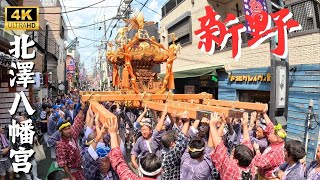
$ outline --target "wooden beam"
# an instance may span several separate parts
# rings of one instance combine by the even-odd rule
[[[98,94],[104,95],[105,94],[119,94],[122,92],[120,91],[80,91],[79,94],[82,95]]]
[[[194,119],[196,119],[196,115],[197,115],[196,111],[194,109],[190,109],[181,107],[177,107],[170,105],[168,105],[168,113],[171,113],[176,112],[177,114],[181,113],[185,111],[188,111],[189,115],[189,118]],[[147,102],[143,102],[142,105],[144,107],[146,103],[147,105],[147,107],[151,109],[153,109],[157,111],[163,111],[165,105],[164,103],[160,103],[156,102],[146,101]]]
[[[139,101],[144,100],[148,101],[155,100],[191,100],[208,99],[212,98],[212,94],[203,93],[199,94],[120,94],[116,93],[112,94],[104,94],[97,93],[93,94],[89,94],[83,95],[81,96],[81,100],[85,102],[90,100],[95,101]]]
[[[189,112],[189,117],[193,119],[197,119],[197,111],[205,111],[216,112],[221,115],[224,114],[228,117],[232,117],[241,118],[244,111],[240,111],[240,110],[222,107],[211,106],[207,105],[195,104],[190,103],[173,101],[169,101],[168,104],[168,113],[174,113],[172,112],[181,113],[185,110]],[[153,109],[157,111],[163,111],[165,104],[163,103],[147,101],[142,102],[142,106],[145,106],[146,103],[148,108]]]
[[[237,101],[231,101],[217,100],[213,99],[209,100],[210,99],[205,99],[203,102],[203,104],[208,105],[217,106],[233,108],[240,109],[248,110],[259,111],[263,111],[268,108],[268,106],[267,104],[257,103],[239,102]]]
[[[181,107],[185,108],[194,109],[196,111],[205,111],[216,112],[220,114],[226,114],[224,115],[229,116],[230,113],[231,115],[231,111],[235,111],[233,109],[229,108],[214,106],[191,103],[183,102],[172,101],[168,101],[168,104],[177,107]]]
[[[105,108],[100,104],[97,102],[91,101],[93,102],[90,102],[92,110],[95,114],[99,114],[99,118],[100,122],[102,122],[104,124],[106,123],[108,119],[113,119],[111,120],[117,121],[117,117],[112,113]]]

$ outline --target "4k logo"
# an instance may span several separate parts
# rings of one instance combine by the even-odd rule
[[[29,6],[7,6],[9,7],[5,7],[5,29],[14,30],[39,30],[39,7]]]

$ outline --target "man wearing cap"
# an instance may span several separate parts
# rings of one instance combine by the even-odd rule
[[[74,108],[74,102],[72,100],[68,100],[70,101],[67,101],[67,107],[66,120],[69,121],[72,125],[74,121],[74,119],[76,115]]]
[[[108,176],[108,174],[110,166],[110,162],[108,157],[107,156],[110,151],[110,148],[106,146],[103,142],[103,138],[105,134],[104,126],[99,127],[101,126],[98,120],[100,118],[99,117],[98,113],[95,119],[96,125],[96,131],[90,134],[87,139],[85,143],[86,146],[82,153],[83,158],[82,161],[84,167],[85,179],[105,179],[104,177]],[[91,116],[93,114],[89,113],[87,115]],[[94,117],[90,117],[91,119]]]
[[[71,180],[83,180],[84,178],[83,170],[81,166],[81,157],[80,150],[77,144],[77,140],[80,132],[84,125],[85,113],[87,112],[84,112],[86,107],[86,106],[83,102],[80,111],[76,117],[73,125],[71,127],[71,123],[67,121],[59,121],[58,124],[58,129],[61,133],[61,139],[57,142],[56,147],[57,162],[59,167],[62,167],[66,173],[70,176]]]
[[[265,111],[263,115],[263,116],[266,122],[267,128],[266,126],[265,133],[266,135],[270,144],[268,148],[266,148],[262,155],[259,148],[259,145],[255,143],[254,147],[256,154],[252,162],[258,169],[259,176],[258,180],[271,179],[277,179],[277,176],[274,174],[278,167],[285,162],[284,147],[285,143],[285,139],[287,135],[285,131],[283,130],[281,125],[279,124],[275,127],[273,123],[271,121]]]

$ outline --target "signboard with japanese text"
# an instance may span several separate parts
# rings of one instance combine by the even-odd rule
[[[75,62],[72,56],[68,55],[67,55],[66,59],[66,63],[67,73],[70,74],[74,74],[75,72]]]
[[[289,9],[282,9],[274,13],[270,14],[264,11],[257,14],[253,17],[249,15],[245,16],[248,25],[247,29],[243,24],[239,23],[239,19],[233,14],[228,14],[226,19],[220,22],[220,15],[209,6],[205,6],[206,15],[198,19],[200,22],[200,28],[194,32],[200,39],[198,46],[202,53],[204,51],[212,55],[216,49],[216,43],[220,48],[221,51],[226,45],[230,37],[232,40],[232,56],[235,60],[239,60],[241,56],[241,47],[242,41],[241,34],[250,28],[252,38],[248,42],[248,46],[253,49],[258,47],[262,43],[269,38],[274,36],[278,36],[278,43],[276,48],[271,50],[276,57],[284,59],[288,56],[288,33],[302,29],[301,25],[295,20],[291,19],[293,16]],[[271,21],[274,21],[275,26],[271,28]]]
[[[39,30],[39,7],[33,6],[8,6],[6,7],[5,8],[5,29],[12,30]]]
[[[30,116],[34,115],[35,111],[26,96],[25,91],[15,92],[15,97],[13,103],[11,107],[8,111],[12,117],[12,122],[9,126],[9,134],[14,148],[10,150],[10,158],[13,158],[14,160],[12,164],[13,169],[15,173],[22,172],[29,173],[33,164],[27,160],[36,152],[30,147],[26,148],[28,143],[31,147],[34,143],[34,137],[35,133],[33,123],[31,119],[27,118],[27,116],[20,116],[18,121],[13,117],[16,115],[21,99],[24,105],[26,113]],[[29,36],[25,34],[20,35],[22,36],[14,36],[14,42],[9,42],[14,48],[8,51],[15,58],[20,60],[18,61],[11,61],[10,66],[9,75],[11,75],[10,82],[10,87],[14,87],[18,85],[22,85],[24,89],[28,89],[30,84],[34,85],[35,83],[34,77],[35,73],[31,71],[33,71],[34,65],[34,61],[25,61],[34,59],[36,55],[33,49],[30,54],[27,48],[32,48],[35,44],[34,40],[30,40]]]
[[[276,108],[285,108],[286,90],[287,77],[286,72],[286,67],[284,66],[277,66],[276,69],[276,73],[277,77],[276,82]]]
[[[248,75],[233,75],[229,76],[229,81],[232,82],[270,82],[271,80],[271,74],[269,73],[266,75],[252,75],[254,76]]]
[[[195,86],[191,85],[185,85],[184,89],[184,93],[187,94],[194,94],[195,92]]]

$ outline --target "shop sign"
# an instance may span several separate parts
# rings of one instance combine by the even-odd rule
[[[67,55],[66,60],[67,73],[70,74],[74,74],[75,72],[75,62],[73,58],[69,55]]]
[[[14,63],[18,61],[18,59],[8,54],[3,53],[5,52],[0,52],[0,66],[8,68],[10,67],[12,62],[14,62]]]
[[[242,75],[232,76],[234,75],[229,76],[229,81],[232,82],[270,82],[271,80],[271,74],[269,73],[266,75],[257,75],[253,76],[249,75]]]
[[[186,85],[184,88],[184,93],[187,94],[194,94],[195,92],[195,87],[191,85]]]

